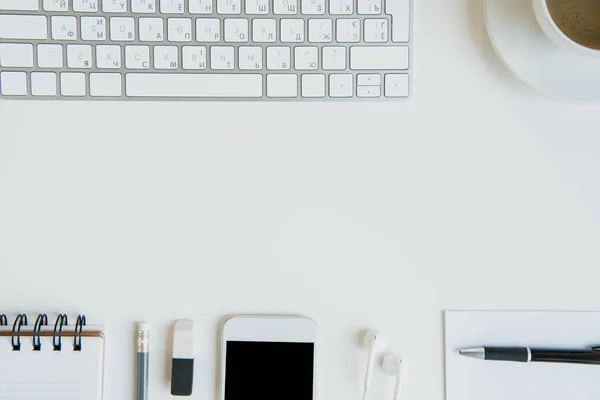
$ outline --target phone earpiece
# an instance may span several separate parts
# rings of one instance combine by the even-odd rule
[[[366,398],[367,392],[371,381],[376,355],[384,350],[387,346],[388,341],[386,336],[381,333],[377,331],[370,331],[365,335],[364,342],[364,346],[369,350],[369,354],[365,377],[365,383],[363,396],[363,400]]]
[[[395,387],[393,400],[399,400],[400,396],[400,390],[402,381],[401,377],[402,371],[402,361],[399,355],[390,354],[384,357],[382,363],[382,368],[385,373],[396,376],[396,383]]]

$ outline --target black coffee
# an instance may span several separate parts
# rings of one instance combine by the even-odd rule
[[[564,34],[574,41],[586,47],[598,50],[600,50],[600,0],[546,0],[549,11],[554,21]]]

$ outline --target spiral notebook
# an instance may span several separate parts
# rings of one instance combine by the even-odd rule
[[[63,314],[50,322],[45,314],[38,316],[34,323],[21,313],[12,320],[4,315],[0,315],[0,400],[101,400],[103,395],[103,377],[105,328],[100,325],[87,325],[85,316],[79,316],[74,324],[69,324],[69,318]]]

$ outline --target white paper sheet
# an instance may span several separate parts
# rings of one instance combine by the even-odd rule
[[[582,349],[600,344],[600,312],[558,312],[446,311],[445,316],[446,400],[600,400],[600,366],[538,363],[517,363],[484,361],[459,355],[459,349],[484,346],[522,346],[548,348]]]
[[[53,351],[52,337],[41,337],[41,351],[33,351],[33,337],[24,335],[21,340],[21,351],[13,351],[10,337],[0,337],[0,400],[102,400],[103,386],[104,339],[100,337],[82,337],[82,351],[73,351],[72,336],[65,335],[62,339],[63,345],[62,351]],[[65,326],[65,332],[74,328]],[[12,330],[9,326],[0,331]],[[51,326],[42,331],[52,330]],[[96,325],[93,329],[100,330]]]

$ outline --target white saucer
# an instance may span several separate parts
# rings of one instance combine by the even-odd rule
[[[540,92],[550,97],[574,101],[600,101],[600,60],[574,54],[560,48],[545,35],[539,26],[535,17],[531,0],[485,0],[485,15],[487,28],[492,44],[503,63],[515,76]]]

